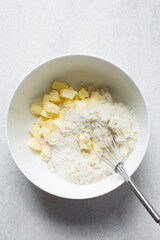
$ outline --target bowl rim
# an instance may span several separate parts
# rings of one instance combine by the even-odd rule
[[[25,74],[26,75],[22,78],[14,89],[9,99],[9,101],[7,107],[6,115],[5,120],[5,129],[7,144],[12,157],[16,165],[21,172],[30,182],[43,191],[55,196],[58,197],[65,199],[79,200],[86,199],[90,199],[102,196],[111,192],[121,186],[125,181],[123,179],[115,186],[117,187],[113,187],[110,191],[104,192],[101,194],[92,194],[92,196],[86,197],[71,197],[55,194],[45,189],[41,186],[33,182],[23,171],[19,166],[10,145],[8,127],[9,115],[10,107],[14,96],[16,92],[27,76],[33,72],[38,68],[54,60],[71,57],[85,57],[92,58],[106,62],[110,64],[115,67],[127,76],[135,87],[137,88],[141,96],[144,103],[144,105],[146,109],[147,121],[148,119],[147,133],[146,142],[144,148],[143,155],[141,156],[141,160],[137,165],[135,169],[131,172],[130,176],[132,176],[138,168],[142,162],[146,153],[147,148],[149,143],[151,126],[150,128],[150,116],[149,112],[144,95],[137,84],[128,73],[122,69],[114,63],[103,57],[96,55],[87,54],[79,53],[71,53],[69,54],[65,54],[54,57],[44,61],[39,64],[38,64]]]

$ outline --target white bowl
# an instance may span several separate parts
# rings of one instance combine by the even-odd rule
[[[58,79],[69,83],[73,85],[80,81],[84,81],[87,83],[92,83],[97,87],[104,86],[108,86],[112,95],[118,100],[130,105],[136,115],[139,124],[140,134],[138,141],[134,150],[126,161],[125,166],[129,175],[132,175],[143,159],[148,144],[150,131],[148,111],[143,97],[139,89],[130,77],[119,68],[106,60],[91,56],[81,55],[70,55],[56,58],[45,63],[36,68],[23,79],[14,92],[9,105],[7,121],[7,135],[8,143],[12,156],[21,172],[34,184],[45,191],[54,195],[66,198],[75,199],[84,199],[96,197],[107,193],[115,189],[125,181],[117,174],[113,174],[98,182],[87,185],[77,185],[67,181],[55,174],[51,173],[46,166],[42,163],[39,155],[31,151],[26,145],[27,141],[29,138],[28,129],[33,123],[34,117],[30,112],[29,107],[31,103],[39,103],[40,100],[43,94],[47,92],[51,87],[53,80]],[[17,147],[20,143],[21,147]]]

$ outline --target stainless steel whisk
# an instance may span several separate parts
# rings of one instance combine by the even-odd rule
[[[148,201],[138,189],[131,178],[127,173],[125,169],[124,165],[120,157],[120,155],[114,139],[113,136],[107,127],[106,128],[110,136],[111,140],[110,145],[110,149],[107,147],[105,143],[101,138],[94,127],[92,126],[91,125],[93,132],[93,137],[99,140],[106,151],[109,155],[112,160],[112,162],[106,155],[96,144],[96,148],[98,149],[98,152],[93,149],[89,144],[87,144],[97,156],[112,168],[117,173],[119,173],[132,190],[144,206],[156,222],[160,224],[160,216]],[[105,137],[106,134],[99,124],[97,126],[102,132]],[[95,143],[90,139],[87,136],[87,138],[92,144],[93,147]],[[111,148],[112,152],[110,150]]]

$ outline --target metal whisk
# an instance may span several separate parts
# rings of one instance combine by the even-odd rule
[[[98,124],[96,128],[92,126],[91,127],[93,131],[93,138],[99,141],[102,145],[106,152],[105,154],[100,148],[99,146],[98,148],[96,143],[96,147],[98,150],[98,152],[93,149],[95,148],[91,147],[95,145],[94,141],[90,139],[87,136],[87,138],[92,144],[92,146],[91,146],[88,144],[87,144],[97,156],[112,168],[117,173],[119,173],[132,190],[144,206],[156,222],[160,224],[160,216],[139,190],[138,189],[131,178],[127,173],[125,169],[124,165],[120,157],[120,155],[113,136],[107,127],[106,128],[111,140],[108,148],[107,146],[103,140],[96,131],[98,127],[101,131],[102,131],[103,135],[107,137],[106,134],[102,128],[101,125]],[[108,157],[107,155],[108,153]]]

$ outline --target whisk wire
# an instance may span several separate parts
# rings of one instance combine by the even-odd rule
[[[94,132],[94,135],[96,135],[96,139],[97,137],[102,144],[108,153],[116,164],[117,164],[117,163],[114,157],[110,151],[107,147],[103,140],[102,140],[96,132]],[[107,159],[106,155],[105,156]]]
[[[111,138],[111,141],[110,146],[112,150],[116,157],[117,157],[118,161],[116,161],[115,157],[114,160],[116,163],[117,164],[119,164],[117,163],[121,161],[118,150],[113,137],[107,126],[106,127],[106,128]],[[99,127],[103,133],[106,138],[106,134],[100,125],[99,126]],[[113,149],[112,142],[114,146],[114,147]]]
[[[96,146],[98,149],[98,150],[101,154],[101,155],[96,152],[93,148],[94,147],[92,147],[87,143],[86,143],[89,148],[103,161],[107,164],[112,168],[115,169],[115,168],[114,164],[110,161],[100,149],[100,148]],[[87,138],[92,144],[93,145],[94,145],[93,141],[87,137]],[[103,156],[106,158],[101,157]],[[107,162],[106,160],[107,158]]]

